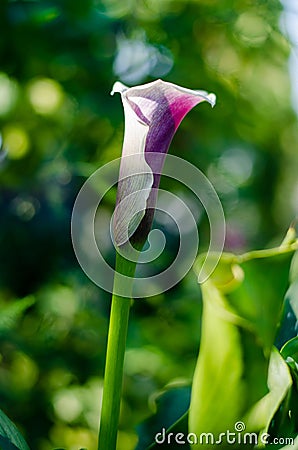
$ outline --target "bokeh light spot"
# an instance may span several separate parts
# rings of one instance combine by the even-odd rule
[[[161,77],[167,74],[171,69],[173,65],[173,60],[171,52],[164,47],[157,47],[146,42],[146,38],[144,33],[140,33],[139,35],[131,39],[128,39],[122,36],[118,37],[118,49],[113,68],[114,72],[119,79],[126,83],[132,84],[140,82],[146,78],[149,75],[156,77]]]
[[[58,417],[62,420],[66,422],[71,422],[75,420],[81,413],[83,409],[83,406],[79,398],[73,392],[69,390],[63,389],[57,393],[54,399],[53,403],[55,412]]]
[[[30,82],[28,86],[28,94],[29,100],[33,108],[36,112],[40,114],[49,115],[55,113],[61,105],[63,101],[63,91],[59,83],[51,79],[42,78],[44,79],[38,79]]]
[[[14,213],[21,219],[26,222],[26,221],[30,221],[36,214],[40,207],[40,204],[38,200],[30,196],[22,196],[20,195],[15,198],[12,202],[11,206]]]
[[[8,76],[4,73],[0,73],[0,100],[1,98],[0,105],[0,115],[4,115],[8,113],[12,110],[15,105],[17,98],[17,85],[14,81],[10,80]]]
[[[11,381],[15,388],[21,391],[28,390],[32,388],[36,383],[38,378],[39,372],[37,367],[34,361],[27,355],[21,352],[15,352],[13,360],[11,370]]]
[[[251,12],[246,12],[241,14],[237,20],[235,26],[235,30],[236,34],[240,40],[244,43],[249,46],[258,46],[262,45],[269,35],[271,31],[271,28],[267,21],[266,21],[260,16]]]
[[[232,183],[237,186],[241,186],[248,181],[252,174],[253,166],[254,163],[253,154],[241,148],[230,148],[220,157],[218,165],[221,172],[225,173]]]
[[[7,125],[3,130],[3,146],[7,151],[8,157],[11,159],[20,159],[24,157],[28,153],[30,145],[29,137],[26,131],[21,126],[15,125]]]

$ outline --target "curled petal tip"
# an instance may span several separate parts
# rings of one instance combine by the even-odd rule
[[[210,93],[209,95],[208,93],[208,99],[212,107],[214,107],[216,103],[216,95],[214,93]]]
[[[127,90],[129,88],[122,83],[118,81],[116,82],[115,82],[112,88],[111,95],[114,95],[115,93],[119,93],[121,94]]]

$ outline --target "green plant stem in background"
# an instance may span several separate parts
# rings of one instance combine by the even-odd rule
[[[258,259],[270,257],[289,252],[298,250],[298,239],[295,239],[295,240],[288,242],[286,240],[278,247],[260,250],[256,250],[245,253],[241,255],[236,256],[235,261],[236,262],[240,264],[254,259]]]
[[[129,314],[131,302],[131,297],[121,297],[113,294],[112,300],[107,348],[104,383],[103,395],[99,435],[98,450],[115,450],[116,448],[122,386],[124,358],[128,325]],[[128,295],[130,294],[132,286],[136,263],[124,259],[121,255],[116,254],[116,270],[114,284],[114,291],[117,284],[117,274],[120,273],[131,277],[131,283],[128,287]]]

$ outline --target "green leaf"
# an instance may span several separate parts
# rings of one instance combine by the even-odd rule
[[[295,438],[298,433],[298,337],[295,337],[286,343],[281,350],[281,354],[288,366],[291,374],[293,383],[289,391],[284,400],[278,409],[272,420],[268,431],[271,436],[287,438],[291,437]],[[280,445],[279,448],[285,448]],[[276,380],[277,385],[279,380]]]
[[[268,430],[271,420],[289,391],[292,385],[292,379],[287,365],[284,360],[276,349],[273,349],[269,363],[268,376],[268,386],[269,392],[252,407],[245,416],[243,420],[248,430],[259,430],[263,423],[264,433]]]
[[[170,427],[166,431],[164,427],[160,432],[155,435],[155,442],[149,446],[146,450],[168,449],[175,450],[190,450],[190,445],[187,438],[188,436],[188,412],[186,412]]]
[[[268,429],[268,434],[273,438],[295,438],[298,434],[298,398],[297,389],[293,386],[292,386],[283,401],[274,415],[271,421],[270,425]],[[278,446],[282,448],[282,445]]]
[[[281,350],[281,354],[290,368],[295,385],[297,393],[298,393],[298,337],[295,337],[287,342],[283,347]],[[297,402],[298,400],[298,394],[297,396]],[[297,423],[298,421],[298,416],[297,418]]]
[[[3,438],[1,435],[0,437],[0,449],[3,450],[18,450],[18,447],[17,447],[13,444],[6,438]]]
[[[35,299],[32,295],[19,300],[17,300],[7,306],[0,308],[1,311],[0,316],[0,332],[6,331],[11,329],[16,326],[17,322],[25,311],[35,303]]]
[[[1,450],[30,450],[22,435],[12,421],[5,415],[3,411],[0,410],[0,446]]]
[[[279,349],[283,347],[288,341],[297,336],[298,330],[298,281],[294,281],[289,288],[286,294],[283,306],[282,317],[281,319],[277,337],[275,344]]]
[[[283,450],[298,450],[298,436],[296,436],[294,440],[294,443],[293,444],[289,444],[282,447],[280,448]]]
[[[260,342],[268,358],[269,358],[276,334],[278,325],[280,320],[283,301],[288,285],[289,271],[291,260],[293,253],[289,252],[272,255],[270,257],[260,258],[244,261],[241,266],[245,274],[243,282],[236,291],[235,289],[228,298],[230,305],[237,310],[237,313],[249,323],[252,331]]]
[[[150,449],[169,447],[167,443],[168,439],[166,435],[169,432],[182,432],[186,437],[187,431],[187,418],[185,416],[189,407],[190,397],[190,386],[169,386],[157,396],[154,399],[154,407],[157,412],[138,426],[139,441],[136,450]],[[160,443],[158,445],[155,439],[156,435],[159,439]],[[174,440],[170,440],[171,445],[175,444]],[[161,443],[161,442],[165,438],[165,442]],[[178,444],[180,449],[182,444]],[[183,448],[190,448],[188,447],[182,447]]]
[[[189,430],[199,435],[210,432],[217,436],[221,432],[231,428],[242,415],[245,399],[245,386],[243,380],[243,375],[245,370],[241,345],[241,335],[237,323],[237,317],[229,307],[225,297],[221,293],[211,282],[206,282],[202,287],[204,306],[202,324],[200,352],[193,380],[192,393],[189,417]]]
[[[283,300],[288,284],[289,270],[292,256],[297,246],[297,241],[272,249],[252,252],[242,255],[223,254],[218,267],[209,279],[202,285],[203,307],[201,340],[199,356],[193,380],[191,402],[189,413],[189,431],[199,436],[203,433],[212,433],[214,437],[229,430],[235,431],[235,424],[239,421],[243,421],[247,431],[256,432],[267,429],[272,418],[289,390],[291,379],[288,369],[282,358],[273,354],[268,377],[269,361],[280,317]],[[283,386],[278,384],[275,372],[283,376]],[[230,447],[227,442],[221,448]]]
[[[298,251],[296,251],[293,257],[291,265],[290,274],[290,282],[292,283],[297,280],[298,280]]]
[[[297,368],[298,366],[298,337],[295,337],[287,342],[283,347],[281,350],[281,355],[285,358],[283,359],[287,360],[287,358],[292,358],[297,364]]]

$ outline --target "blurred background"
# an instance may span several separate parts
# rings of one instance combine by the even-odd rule
[[[102,387],[110,295],[96,287],[84,274],[76,261],[71,245],[70,220],[74,200],[86,178],[101,165],[120,156],[123,131],[123,113],[120,98],[110,96],[111,87],[116,79],[133,86],[160,78],[191,88],[204,89],[217,94],[217,106],[212,110],[206,103],[191,111],[178,130],[170,151],[196,165],[210,178],[222,202],[227,222],[226,249],[237,252],[279,243],[298,211],[298,163],[297,6],[294,1],[260,0],[83,0],[0,0],[0,126],[2,145],[0,160],[0,407],[17,424],[33,450],[96,448],[99,409]],[[152,413],[152,397],[168,383],[183,383],[191,380],[199,345],[201,301],[194,274],[190,274],[169,293],[134,302],[132,309],[125,366],[124,389],[119,438],[119,450],[132,450],[137,444],[136,425]],[[114,206],[113,196],[106,200],[104,221],[107,225]],[[171,252],[164,252],[162,264],[166,265]],[[171,188],[170,182],[164,179],[162,187]],[[107,256],[112,258],[112,247]]]

